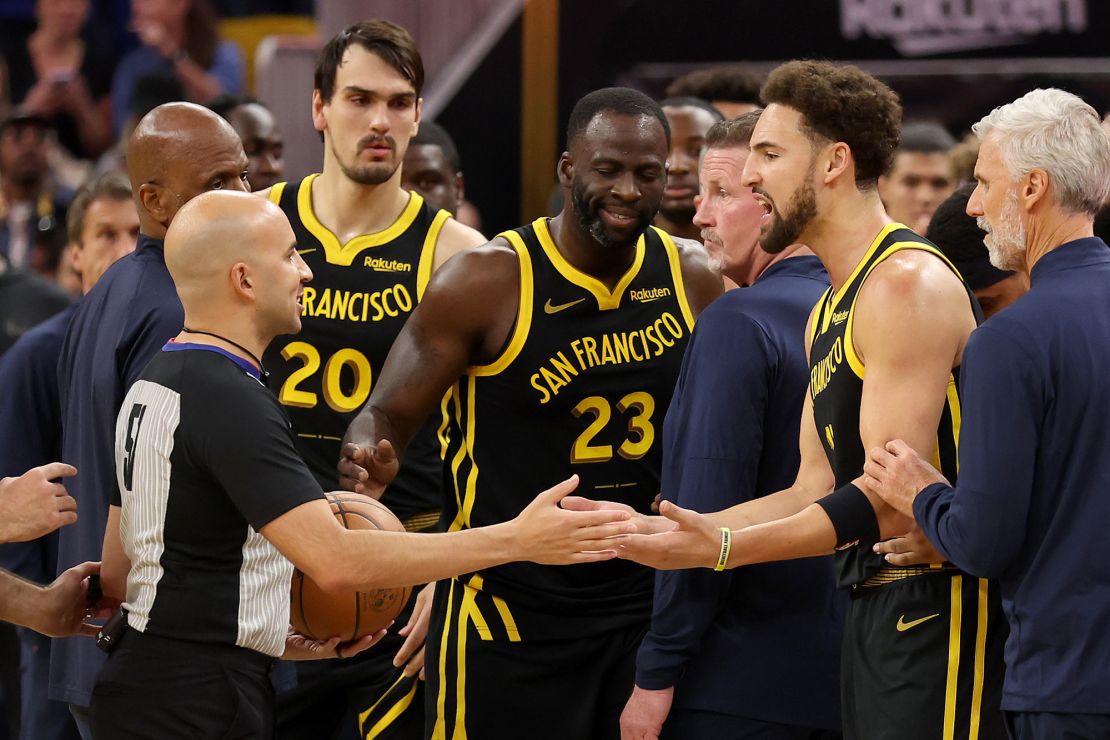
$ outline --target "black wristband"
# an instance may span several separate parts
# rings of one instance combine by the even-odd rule
[[[874,508],[861,489],[850,483],[835,490],[815,503],[823,509],[831,521],[835,529],[837,542],[836,549],[844,549],[853,545],[869,546],[878,541],[880,537],[878,521]]]

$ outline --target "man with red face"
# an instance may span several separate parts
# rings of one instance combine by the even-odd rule
[[[701,227],[712,264],[745,288],[730,291],[703,313],[690,342],[664,428],[663,499],[696,511],[715,511],[788,487],[798,467],[796,438],[808,372],[801,336],[812,306],[829,284],[821,262],[803,245],[794,245],[775,255],[762,251],[757,240],[764,209],[741,180],[758,111],[716,124],[706,133],[696,224]],[[773,737],[830,738],[840,727],[838,667],[844,603],[835,586],[830,557],[754,566],[723,576],[703,570],[661,571],[656,574],[652,624],[637,655],[636,686],[621,718],[623,736],[632,738]],[[718,678],[743,661],[762,667],[721,683]],[[788,641],[796,647],[787,654],[778,648]]]

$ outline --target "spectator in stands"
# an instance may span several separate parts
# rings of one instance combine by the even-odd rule
[[[665,93],[666,97],[696,97],[710,102],[728,120],[761,107],[759,94],[763,80],[744,65],[734,64],[713,67],[695,71],[676,79],[668,86]]]
[[[65,189],[54,185],[50,176],[47,161],[49,122],[40,115],[18,110],[0,123],[0,230],[0,255],[13,267],[23,267],[29,263],[29,258],[35,243],[35,231],[49,231],[64,222],[66,205],[72,194]]]
[[[117,68],[112,84],[113,127],[117,135],[122,131],[124,120],[132,108],[132,98],[137,78],[157,71],[170,72],[182,82],[186,99],[196,102],[208,101],[222,93],[242,93],[244,70],[241,55],[234,43],[220,40],[217,27],[217,17],[210,0],[132,0],[132,26],[143,45],[125,56]]]
[[[943,200],[957,187],[950,168],[949,153],[956,144],[954,138],[939,124],[924,122],[904,124],[900,144],[889,172],[878,179],[878,191],[890,217],[923,235],[933,213]]]
[[[949,152],[950,166],[953,179],[958,187],[974,181],[974,167],[978,156],[980,145],[979,138],[970,132]]]
[[[208,102],[207,107],[229,122],[241,139],[248,161],[248,181],[253,192],[263,190],[284,179],[284,140],[276,119],[268,108],[252,96],[223,94]]]
[[[25,333],[0,360],[0,476],[17,476],[28,468],[40,466],[61,458],[61,425],[57,367],[66,328],[77,304],[73,305]],[[83,292],[87,293],[116,259],[134,250],[139,226],[129,181],[123,174],[109,173],[87,184],[77,194],[68,212],[67,232]],[[22,739],[27,740],[64,740],[77,737],[75,724],[64,703],[47,700],[51,640],[29,629],[18,630],[21,647],[21,669]],[[0,546],[0,566],[38,584],[53,581],[57,566],[57,533],[52,533],[36,540]]]
[[[925,236],[939,247],[944,254],[956,267],[975,295],[987,319],[1015,301],[1029,290],[1028,276],[1021,272],[997,269],[990,262],[988,250],[984,242],[985,232],[978,227],[976,219],[966,214],[967,204],[976,184],[970,183],[961,187],[940,205],[935,212]]]
[[[4,60],[8,75],[10,104],[49,120],[57,131],[58,141],[75,159],[95,158],[111,144],[109,89],[116,60],[106,39],[95,33],[96,26],[86,26],[89,14],[89,0],[37,0],[35,4],[37,27],[24,43],[12,47]]]
[[[695,198],[698,194],[699,160],[709,129],[724,117],[718,110],[703,99],[692,97],[675,97],[665,99],[660,103],[671,129],[670,146],[667,161],[667,179],[663,198],[653,224],[674,236],[695,240],[700,240],[701,229],[692,222],[696,211]]]

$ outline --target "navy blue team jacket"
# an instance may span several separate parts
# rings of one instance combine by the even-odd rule
[[[845,596],[837,591],[831,557],[747,566],[721,573],[703,569],[657,573],[652,626],[638,653],[636,683],[647,690],[676,686],[674,707],[714,712],[764,721],[831,729],[840,728],[839,663]],[[827,288],[829,281],[817,257],[788,258],[768,268],[752,287],[730,291],[701,314],[690,343],[664,427],[663,497],[697,511],[716,511],[791,486],[799,466],[798,437],[801,412],[809,375],[805,355],[805,327],[810,311]]]

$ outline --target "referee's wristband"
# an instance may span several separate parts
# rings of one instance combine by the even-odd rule
[[[815,502],[819,506],[824,510],[833,524],[836,535],[836,549],[844,549],[856,544],[868,546],[878,541],[880,537],[878,521],[874,508],[861,489],[850,482]]]
[[[731,529],[728,527],[720,527],[722,536],[721,547],[718,561],[714,568],[715,571],[724,571],[727,565],[731,548]]]

